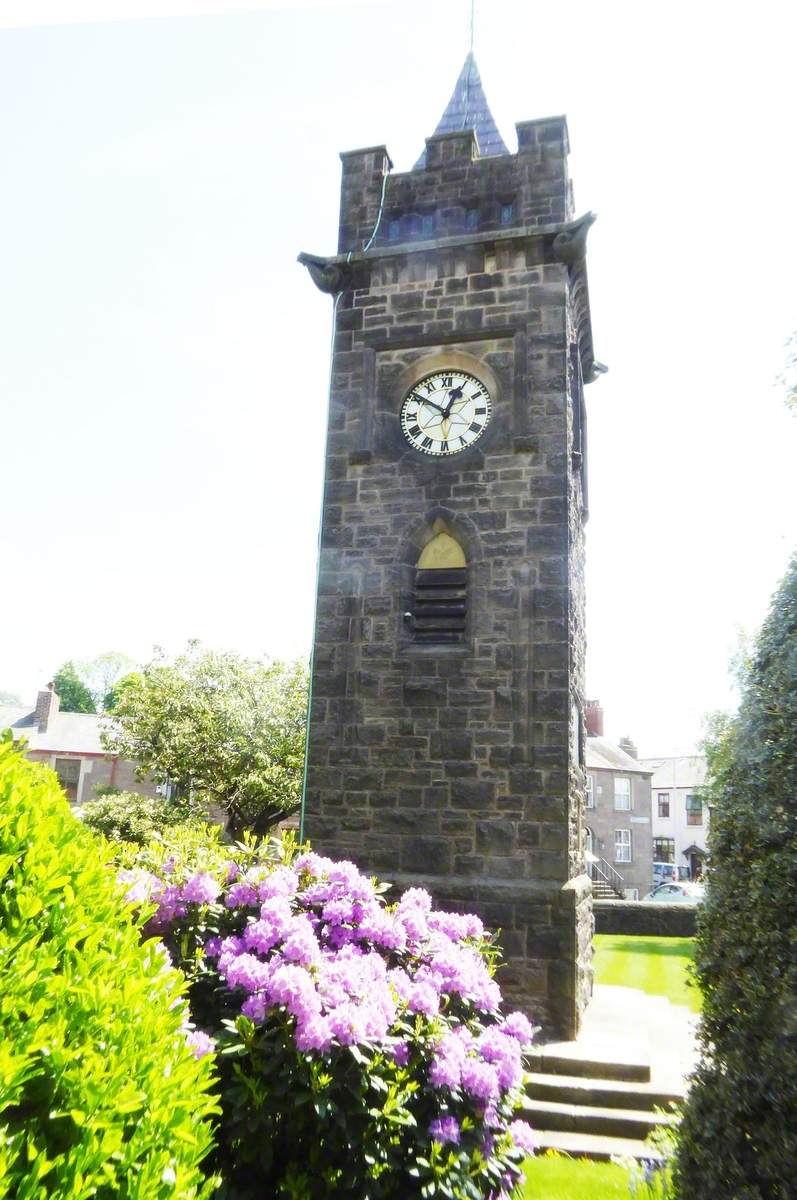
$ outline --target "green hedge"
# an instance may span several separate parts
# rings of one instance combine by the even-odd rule
[[[80,815],[85,825],[110,840],[128,842],[144,846],[155,836],[169,832],[184,825],[203,825],[208,821],[207,812],[188,802],[121,791],[91,799],[80,808]]]
[[[680,1137],[676,1170],[678,1194],[686,1200],[790,1200],[797,1195],[797,558],[776,594],[745,677],[739,716],[718,724],[707,746],[709,765],[708,801],[712,805],[707,896],[697,923],[696,968],[704,999],[701,1029],[702,1058],[688,1096]]]
[[[196,1061],[182,1031],[185,1010],[180,977],[167,967],[161,947],[154,940],[141,944],[139,929],[92,835],[71,813],[52,771],[24,760],[6,738],[0,741],[0,1154],[0,1197],[16,1200],[195,1198],[209,1196],[213,1186],[200,1167],[212,1144],[210,1117],[214,1109],[209,1060]]]

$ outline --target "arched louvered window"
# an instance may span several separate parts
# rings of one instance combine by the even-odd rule
[[[448,531],[439,527],[443,523],[438,521],[434,535],[425,545],[416,565],[413,595],[412,629],[415,643],[457,644],[464,642],[467,616],[467,563],[462,547]]]

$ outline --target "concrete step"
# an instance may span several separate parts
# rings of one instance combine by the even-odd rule
[[[650,1111],[599,1107],[587,1105],[564,1104],[545,1100],[529,1099],[524,1105],[524,1115],[535,1130],[543,1130],[592,1134],[605,1137],[644,1141],[657,1127],[674,1123],[670,1114],[656,1114]]]
[[[642,1160],[659,1161],[661,1156],[649,1146],[637,1139],[622,1139],[582,1133],[541,1130],[537,1132],[538,1154],[550,1150],[576,1158],[586,1158],[599,1161],[608,1161],[616,1157],[631,1157]]]
[[[541,1073],[533,1073],[527,1077],[527,1092],[533,1099],[563,1104],[653,1111],[656,1107],[669,1111],[672,1106],[682,1104],[685,1092],[672,1090],[666,1091],[647,1083]]]
[[[533,1073],[583,1077],[601,1080],[621,1080],[629,1082],[650,1082],[650,1061],[640,1054],[624,1059],[616,1053],[601,1057],[594,1055],[587,1057],[575,1049],[577,1043],[551,1043],[546,1046],[539,1046],[529,1055],[527,1061],[528,1069]]]

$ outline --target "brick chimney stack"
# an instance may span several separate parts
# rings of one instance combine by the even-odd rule
[[[638,755],[637,747],[629,737],[625,736],[620,738],[618,745],[622,750],[632,758],[636,759]]]
[[[587,736],[603,736],[604,732],[604,714],[599,700],[587,700],[585,703],[585,720]]]
[[[38,692],[34,716],[40,733],[45,732],[51,719],[55,717],[59,710],[60,700],[54,689],[54,682],[49,682],[46,689]]]

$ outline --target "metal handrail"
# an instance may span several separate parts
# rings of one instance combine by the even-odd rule
[[[599,858],[596,856],[593,861],[589,862],[588,867],[591,878],[595,880],[596,876],[601,879],[619,895],[623,895],[624,885],[624,880],[622,875],[603,858]]]

